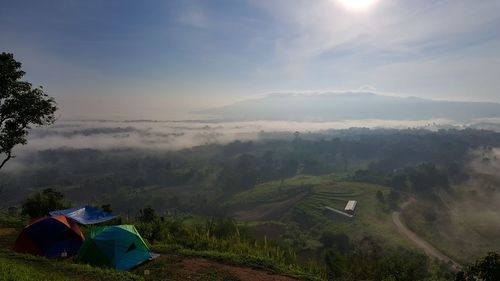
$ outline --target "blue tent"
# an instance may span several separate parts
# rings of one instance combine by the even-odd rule
[[[55,211],[48,213],[52,216],[64,216],[72,219],[81,224],[86,225],[101,223],[107,221],[114,219],[116,216],[94,208],[87,206],[82,206],[84,207],[72,208],[63,210]]]
[[[37,220],[25,227],[19,235],[14,246],[14,251],[22,253],[28,253],[36,255],[41,255],[50,258],[57,258],[75,255],[84,241],[84,237],[77,224],[77,223],[63,216],[54,216],[52,217],[45,217]]]

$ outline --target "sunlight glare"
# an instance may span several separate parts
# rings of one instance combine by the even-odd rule
[[[378,0],[336,0],[345,7],[352,10],[364,10],[374,5]]]

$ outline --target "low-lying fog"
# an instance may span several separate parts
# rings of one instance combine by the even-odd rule
[[[398,129],[417,128],[431,130],[435,130],[447,128],[485,128],[500,131],[500,123],[496,120],[479,120],[473,124],[460,124],[452,121],[441,119],[432,120],[405,121],[387,120],[356,120],[333,122],[305,122],[283,121],[248,121],[240,122],[218,121],[69,121],[58,120],[53,126],[31,129],[28,139],[28,144],[24,146],[17,146],[13,153],[21,158],[31,152],[49,149],[66,148],[116,149],[121,148],[146,149],[175,150],[213,143],[223,144],[237,140],[245,141],[266,138],[293,138],[295,132],[299,132],[303,136],[314,133],[325,133],[329,130],[356,128],[393,128]],[[14,158],[4,170],[14,169],[18,161]]]
[[[356,120],[337,122],[309,122],[275,121],[218,122],[206,121],[73,121],[58,121],[55,125],[45,128],[36,128],[31,131],[29,136],[28,145],[18,148],[17,151],[53,149],[62,147],[75,148],[98,148],[102,149],[119,148],[148,148],[174,150],[211,143],[225,143],[236,140],[249,140],[256,139],[264,133],[279,132],[283,133],[290,132],[291,137],[296,130],[301,133],[318,132],[331,129],[366,128],[395,128],[399,129],[414,128],[423,128],[431,130],[442,128],[456,127],[463,128],[463,126],[451,121],[435,119],[437,120],[403,121],[373,120]]]

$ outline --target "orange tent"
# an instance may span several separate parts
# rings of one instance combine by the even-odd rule
[[[22,253],[27,253],[45,256],[49,258],[55,258],[69,256],[76,254],[81,246],[85,238],[78,226],[76,222],[63,216],[54,216],[41,218],[31,223],[25,227],[19,235],[14,246],[14,251]]]

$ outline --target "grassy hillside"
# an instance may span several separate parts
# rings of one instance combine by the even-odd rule
[[[360,239],[368,235],[395,245],[409,246],[406,240],[400,236],[385,206],[377,200],[376,195],[378,191],[386,195],[390,192],[389,188],[377,185],[361,183],[355,183],[334,175],[320,176],[310,176],[304,175],[281,181],[274,181],[261,184],[250,190],[234,195],[228,202],[229,207],[234,213],[236,217],[248,221],[250,228],[262,235],[266,235],[270,237],[286,239],[290,235],[301,236],[305,243],[305,248],[312,250],[319,245],[317,241],[321,233],[326,230],[331,230],[348,234],[353,239]],[[357,200],[358,204],[354,218],[347,218],[325,210],[325,206],[336,208],[342,210],[348,200]],[[298,229],[290,229],[289,224],[295,224]]]
[[[240,228],[257,240],[241,237],[238,229],[232,236],[218,238],[206,232],[207,222],[204,218],[190,217],[155,221],[145,228],[138,225],[144,236],[148,238],[147,227],[161,226],[160,240],[152,245],[153,250],[162,254],[161,258],[143,265],[129,273],[124,274],[74,263],[70,260],[58,261],[12,253],[8,248],[14,242],[15,234],[23,223],[12,219],[1,219],[0,223],[4,224],[0,237],[3,250],[0,251],[0,274],[1,280],[73,280],[77,278],[84,280],[174,280],[255,280],[251,277],[260,276],[261,280],[326,280],[326,273],[324,267],[316,263],[307,263],[310,257],[316,260],[323,259],[324,248],[320,238],[327,231],[347,234],[352,241],[362,241],[366,236],[374,239],[382,246],[394,249],[400,246],[407,249],[413,247],[398,232],[392,221],[387,206],[377,198],[377,193],[382,193],[386,199],[390,189],[379,185],[352,182],[342,177],[332,175],[318,176],[303,175],[284,180],[262,183],[246,191],[235,194],[225,202],[229,213],[246,221]],[[357,211],[352,219],[324,210],[326,206],[342,210],[348,200],[358,200]]]
[[[140,277],[129,273],[120,273],[110,270],[96,268],[85,265],[74,264],[67,261],[53,261],[28,255],[21,255],[13,253],[9,251],[2,250],[0,253],[0,280],[25,281],[25,280],[42,281],[44,280],[51,281],[81,280],[86,281],[94,280],[111,281],[144,280]]]
[[[484,176],[478,176],[454,188],[452,194],[442,193],[436,198],[421,198],[402,213],[407,226],[423,237],[441,251],[463,264],[469,263],[485,255],[490,251],[500,251],[500,238],[498,240],[500,214],[498,207],[500,193],[497,189],[498,183]]]

